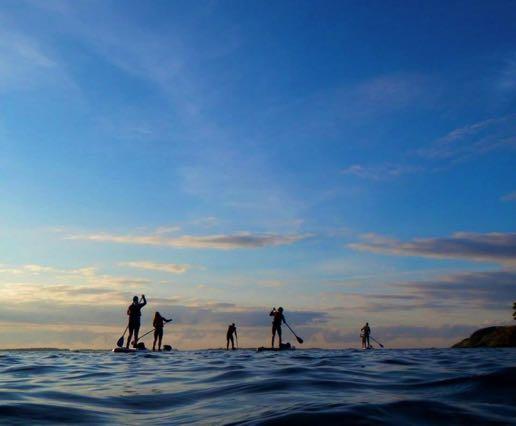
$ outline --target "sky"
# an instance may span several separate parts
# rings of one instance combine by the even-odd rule
[[[127,325],[126,309],[134,295],[146,294],[149,304],[143,309],[142,332],[150,330],[155,310],[175,320],[166,329],[164,342],[182,349],[223,347],[228,323],[237,323],[240,346],[255,347],[270,343],[270,308],[284,306],[287,320],[309,347],[340,348],[359,347],[360,328],[368,320],[374,337],[388,347],[445,347],[483,326],[510,323],[516,286],[516,9],[511,1],[398,2],[394,1],[55,1],[5,0],[0,3],[0,298],[0,347],[111,348]],[[285,329],[285,340],[295,341]]]

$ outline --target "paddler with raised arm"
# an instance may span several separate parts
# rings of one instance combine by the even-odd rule
[[[140,327],[141,313],[141,309],[147,304],[145,296],[142,293],[141,298],[141,303],[136,295],[133,298],[133,303],[129,306],[127,310],[127,314],[129,317],[128,330],[129,328],[129,334],[126,346],[128,350],[131,340],[134,334],[133,347],[135,347],[138,340],[138,335]]]
[[[275,306],[269,314],[273,317],[272,328],[272,348],[274,348],[275,335],[278,334],[279,342],[279,347],[281,350],[282,342],[282,331],[281,326],[282,322],[286,322],[283,313],[283,308],[279,307],[277,311]]]

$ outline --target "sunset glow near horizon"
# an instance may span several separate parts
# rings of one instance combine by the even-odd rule
[[[360,346],[359,330],[367,320],[374,336],[388,347],[449,346],[482,326],[510,323],[516,285],[516,9],[513,2],[332,2],[6,1],[0,4],[0,348],[27,347],[112,348],[127,323],[126,309],[134,295],[147,295],[141,332],[150,330],[155,310],[175,320],[165,328],[165,342],[181,349],[223,347],[228,323],[237,323],[240,347],[253,347],[270,344],[270,308],[284,306],[286,318],[309,347],[338,348]]]

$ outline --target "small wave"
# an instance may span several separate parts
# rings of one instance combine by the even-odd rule
[[[3,424],[27,424],[35,422],[39,424],[69,423],[90,424],[102,422],[104,416],[100,413],[83,409],[71,407],[29,403],[20,404],[4,405],[0,406],[0,416]]]
[[[236,370],[232,371],[227,371],[205,379],[203,378],[198,381],[204,383],[209,383],[225,381],[232,380],[241,380],[250,377],[251,373],[246,371],[240,370]]]
[[[19,373],[24,374],[28,373],[43,374],[54,372],[59,370],[59,366],[41,365],[23,365],[19,366],[8,367],[3,370],[3,373]]]
[[[433,381],[414,384],[411,386],[418,387],[446,387],[466,384],[479,386],[487,391],[489,389],[498,391],[506,389],[514,389],[516,381],[516,367],[508,367],[490,373],[473,375],[462,376]]]
[[[323,406],[315,407],[308,410],[301,410],[284,414],[278,414],[272,415],[267,418],[252,419],[232,424],[261,425],[307,425],[322,424],[326,426],[347,424],[364,425],[384,425],[419,424],[432,425],[455,424],[483,425],[488,424],[504,424],[502,420],[493,416],[482,415],[474,411],[452,405],[439,402],[430,402],[426,400],[412,400],[381,404],[364,404],[352,406],[344,406],[337,409],[328,410]]]
[[[130,356],[105,352],[15,353],[0,358],[0,424],[83,423],[217,424],[361,424],[388,425],[411,424],[514,424],[516,417],[515,385],[516,381],[515,350],[469,351],[425,350],[354,351],[300,350],[282,354],[257,354],[252,351],[225,352],[219,351],[178,352],[168,356],[153,353]]]
[[[380,361],[381,363],[389,365],[400,365],[405,366],[412,365],[416,365],[417,363],[412,361],[401,359],[385,359]]]

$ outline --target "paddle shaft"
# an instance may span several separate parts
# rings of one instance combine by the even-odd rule
[[[153,332],[154,330],[155,332],[155,328],[153,328],[153,329],[149,331],[141,336],[138,337],[137,341],[149,334]]]
[[[297,335],[285,320],[284,322],[285,324],[293,334],[295,336],[299,343],[302,343],[302,339],[298,336]]]
[[[370,338],[371,339],[375,342],[381,347],[383,348],[385,346],[379,342],[371,336],[369,336]]]
[[[153,332],[157,328],[153,328],[153,329],[149,331],[141,336],[139,336],[137,340],[136,341],[136,342],[147,335]],[[169,322],[171,321],[167,321],[163,324],[165,325]]]

